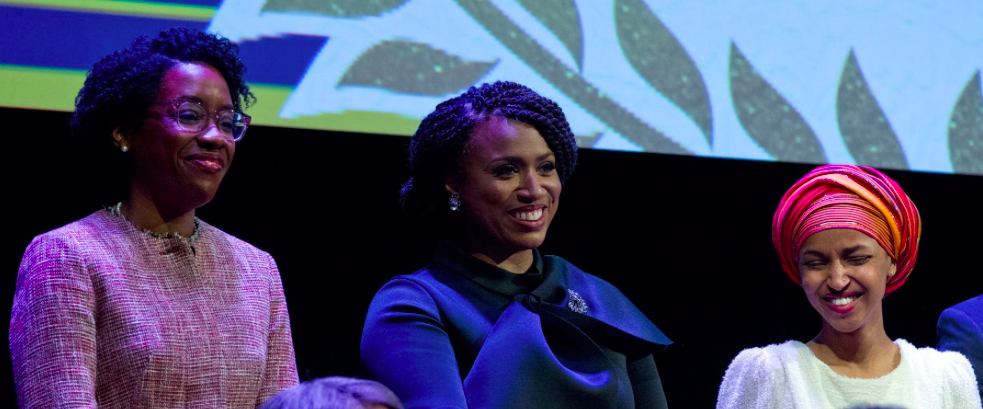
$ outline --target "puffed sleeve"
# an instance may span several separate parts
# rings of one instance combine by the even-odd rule
[[[370,306],[363,331],[361,342],[361,358],[368,375],[393,390],[407,409],[420,408],[467,408],[461,377],[453,348],[435,301],[423,287],[409,279],[395,278],[388,283],[377,293]]]
[[[271,397],[283,390],[298,384],[298,374],[287,306],[281,279],[277,266],[273,258],[267,254],[271,276],[270,299],[270,325],[267,349],[267,361],[264,376],[264,381],[256,405],[258,407]]]
[[[962,354],[952,351],[940,353],[941,357],[935,361],[946,364],[940,366],[943,372],[940,376],[944,379],[942,383],[944,390],[942,394],[944,401],[943,406],[947,408],[958,408],[977,409],[981,408],[981,399],[973,369],[967,359]]]
[[[961,353],[968,360],[974,371],[978,383],[983,375],[983,329],[980,322],[976,322],[963,311],[955,308],[950,308],[943,311],[937,325],[937,335],[939,342],[938,349],[942,351],[953,351]]]
[[[26,251],[19,270],[11,316],[9,338],[15,386],[20,408],[96,408],[95,391],[97,361],[95,315],[96,301],[85,261],[70,237],[46,235],[35,238]]]
[[[739,408],[744,409],[755,409],[780,408],[783,401],[785,378],[784,370],[779,359],[771,354],[764,348],[751,348],[743,351],[732,361],[727,370],[719,390],[716,408],[721,409]]]

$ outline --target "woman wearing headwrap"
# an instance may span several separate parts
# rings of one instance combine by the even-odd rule
[[[379,290],[370,307],[362,336],[361,359],[370,376],[393,389],[407,408],[585,408],[600,409],[665,408],[666,402],[651,350],[670,342],[617,288],[556,256],[540,255],[539,250],[558,205],[562,185],[573,171],[577,152],[574,137],[559,105],[522,85],[510,82],[498,82],[470,88],[466,93],[442,103],[424,119],[410,142],[411,179],[403,187],[403,207],[427,228],[439,231],[443,239],[429,265],[413,274],[395,277]]]
[[[803,289],[809,302],[823,319],[822,329],[817,336],[805,344],[795,341],[744,350],[733,361],[727,370],[719,392],[717,408],[842,408],[865,407],[943,408],[981,408],[973,371],[965,357],[957,353],[915,347],[902,339],[891,341],[884,328],[882,299],[902,286],[911,272],[917,256],[921,228],[919,214],[914,204],[897,183],[873,168],[841,165],[828,165],[817,168],[798,181],[783,197],[773,219],[773,243],[787,275]]]

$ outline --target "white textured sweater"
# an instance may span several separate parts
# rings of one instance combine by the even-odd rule
[[[837,373],[817,358],[805,344],[797,341],[788,341],[782,344],[743,350],[732,362],[726,372],[718,394],[717,408],[813,408],[832,409],[877,407],[896,408],[980,409],[981,404],[974,373],[967,359],[959,353],[938,351],[931,348],[916,348],[902,338],[894,342],[900,347],[901,361],[898,367],[888,374],[874,379],[851,378]]]

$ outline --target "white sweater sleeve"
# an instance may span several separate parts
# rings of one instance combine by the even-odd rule
[[[777,354],[772,354],[767,347],[747,349],[738,354],[727,369],[718,393],[716,409],[760,409],[781,408],[784,400],[786,381],[784,368]]]
[[[957,352],[950,351],[940,353],[947,359],[949,365],[944,365],[943,377],[946,379],[943,385],[947,386],[949,390],[945,391],[944,396],[947,400],[944,407],[951,408],[969,408],[978,409],[982,407],[981,401],[981,397],[973,368],[965,356]]]

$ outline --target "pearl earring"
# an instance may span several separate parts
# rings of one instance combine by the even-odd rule
[[[125,153],[128,152],[129,149],[127,145],[122,145],[121,147],[121,151]]]

